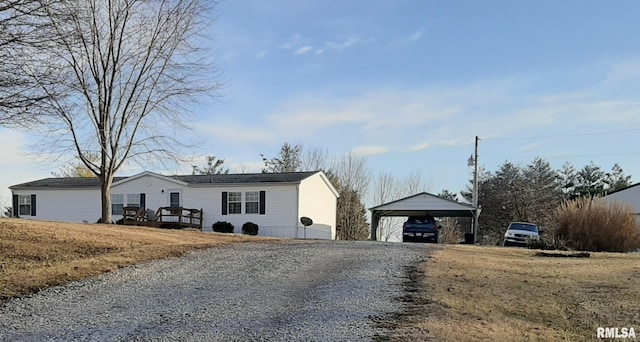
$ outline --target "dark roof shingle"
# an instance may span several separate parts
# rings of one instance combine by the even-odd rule
[[[164,176],[170,178],[190,184],[239,184],[262,183],[294,183],[299,182],[318,172],[314,171],[312,172],[263,173],[243,174],[198,175],[186,175]],[[76,188],[99,187],[100,183],[98,178],[47,178],[10,186],[10,189],[25,188]],[[114,177],[114,183],[125,179],[130,177]]]

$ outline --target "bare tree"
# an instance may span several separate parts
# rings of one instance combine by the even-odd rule
[[[412,172],[403,179],[402,183],[401,192],[401,196],[408,196],[416,194],[422,192],[428,191],[429,187],[428,183],[424,181],[421,170],[417,170]]]
[[[46,92],[41,88],[40,83],[50,85],[55,82],[57,73],[51,65],[36,63],[40,52],[39,48],[42,43],[42,32],[50,29],[45,20],[47,8],[57,3],[57,0],[6,0],[0,2],[0,62],[0,115],[0,125],[29,127],[38,121],[39,115],[44,115],[39,110],[39,105],[45,100],[56,94],[55,92]]]
[[[424,181],[420,170],[415,170],[404,177],[399,179],[389,173],[383,172],[379,173],[373,180],[373,201],[374,205],[379,205],[405,197],[417,194],[428,190],[428,185]],[[379,239],[383,241],[396,240],[400,240],[402,232],[400,228],[406,219],[403,217],[382,217],[378,224]]]
[[[315,147],[313,148],[305,149],[302,153],[301,160],[301,164],[300,169],[303,171],[310,171],[327,170],[331,168],[329,165],[329,154],[327,148]]]
[[[245,163],[240,162],[242,163],[237,164],[236,168],[235,166],[236,173],[244,174],[252,172],[250,166]]]
[[[52,172],[53,177],[66,178],[78,177],[83,178],[92,178],[97,176],[83,163],[76,158],[75,157],[75,161],[64,165],[60,168],[58,172]],[[100,159],[100,155],[97,153],[87,153],[87,157],[94,163]]]
[[[114,0],[108,1],[94,0],[68,1],[60,2],[48,8],[48,21],[53,33],[50,43],[42,51],[42,60],[54,65],[67,76],[53,86],[46,83],[39,84],[49,94],[62,93],[64,97],[53,96],[46,109],[51,115],[48,123],[49,137],[54,139],[55,153],[73,152],[99,178],[101,185],[101,222],[112,222],[111,203],[111,187],[116,171],[128,160],[142,160],[147,157],[162,161],[177,161],[180,147],[186,146],[181,132],[188,127],[189,116],[185,107],[197,99],[195,95],[210,94],[219,87],[214,71],[204,58],[199,58],[198,35],[204,28],[203,15],[209,11],[204,0]],[[97,152],[101,157],[95,162],[88,156]]]
[[[337,218],[337,237],[342,240],[363,240],[368,238],[370,230],[366,218],[366,209],[362,201],[366,196],[370,180],[370,174],[365,157],[357,156],[353,152],[349,152],[338,159],[333,169],[328,172],[333,183],[340,195],[338,199]]]
[[[374,205],[380,205],[400,198],[400,192],[398,188],[396,179],[393,174],[386,172],[381,172],[373,179],[373,201]],[[378,240],[384,241],[388,241],[395,238],[399,239],[400,237],[397,227],[401,224],[401,219],[394,217],[381,217],[378,223]]]

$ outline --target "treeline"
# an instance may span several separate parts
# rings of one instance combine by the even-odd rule
[[[366,157],[349,152],[340,156],[330,156],[326,149],[318,148],[303,149],[301,145],[292,145],[285,143],[281,148],[277,156],[271,158],[261,155],[264,165],[262,172],[269,173],[280,172],[313,171],[321,170],[326,174],[340,195],[337,201],[337,220],[336,224],[337,238],[343,240],[365,240],[369,238],[370,232],[367,209],[365,205],[366,200],[370,195],[374,205],[380,204],[427,190],[427,185],[423,180],[420,172],[416,171],[403,178],[397,178],[390,174],[384,173],[374,176],[368,166]],[[380,223],[378,238],[384,240],[392,239],[397,233],[397,219],[389,218]]]
[[[489,244],[495,244],[501,241],[506,226],[513,221],[524,221],[533,222],[539,225],[543,233],[553,225],[552,218],[553,212],[563,201],[586,197],[598,197],[631,185],[631,176],[625,174],[621,166],[615,163],[609,172],[592,162],[578,170],[571,163],[566,163],[559,169],[553,169],[548,162],[541,158],[536,158],[529,164],[525,166],[519,166],[507,161],[495,172],[479,171],[479,183],[478,203],[481,208],[479,235],[480,243]],[[464,199],[471,202],[472,198],[472,185],[460,193]]]
[[[480,217],[479,242],[485,244],[497,244],[502,241],[504,230],[511,221],[526,221],[538,224],[543,233],[552,226],[552,214],[563,201],[586,197],[598,197],[631,185],[631,176],[625,174],[621,166],[615,163],[610,170],[606,170],[592,162],[578,170],[571,163],[566,163],[559,169],[553,169],[547,161],[541,158],[537,158],[527,165],[521,166],[507,161],[494,172],[479,169],[479,196],[478,203],[482,210]],[[366,158],[350,152],[340,156],[330,156],[326,149],[318,148],[304,149],[302,145],[284,143],[276,156],[271,158],[261,155],[264,165],[262,172],[268,173],[279,172],[314,171],[323,170],[340,194],[337,205],[337,238],[345,240],[363,240],[369,238],[370,231],[365,202],[374,206],[425,191],[430,191],[430,184],[424,180],[419,169],[401,178],[384,172],[374,174],[368,166]],[[378,240],[399,240],[403,218],[382,218],[378,228]],[[441,222],[452,242],[457,241],[465,231],[469,231],[471,224],[470,219],[442,218]],[[459,194],[444,188],[438,195],[448,199],[472,202],[472,188],[471,184]]]

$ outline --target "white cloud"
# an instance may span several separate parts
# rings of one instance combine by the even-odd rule
[[[42,178],[51,177],[51,165],[47,165],[36,162],[33,157],[28,156],[25,152],[23,145],[27,138],[25,134],[16,131],[0,128],[0,204],[10,205],[11,197],[11,193],[8,188],[10,186]]]
[[[254,143],[269,143],[277,141],[277,133],[263,127],[259,127],[241,126],[237,124],[217,122],[216,124],[204,124],[197,127],[198,131],[204,136],[211,136],[216,140],[224,140],[226,144],[235,145],[242,145]]]
[[[226,53],[220,58],[225,61],[232,61],[236,59],[236,55],[235,51],[231,51]]]
[[[351,47],[360,41],[359,40],[358,38],[349,38],[340,42],[331,41],[327,41],[325,44],[328,49],[341,50]]]
[[[616,84],[630,80],[634,80],[640,79],[640,59],[629,59],[617,62],[612,65],[611,69],[607,75],[605,80],[607,84]]]
[[[306,45],[299,48],[292,53],[295,55],[302,55],[307,53],[313,49],[313,47],[308,45]]]
[[[390,148],[382,146],[358,146],[360,147],[356,147],[351,151],[355,154],[361,156],[368,156],[379,155],[384,154],[390,151]]]
[[[271,117],[272,121],[279,126],[284,127],[296,127],[295,129],[307,130],[328,127],[341,124],[365,122],[368,118],[367,113],[345,110],[333,110],[326,108],[321,108],[315,109],[311,106],[308,107],[304,106],[297,108],[291,108],[287,114],[276,115]]]
[[[423,36],[423,32],[421,31],[417,31],[408,37],[408,41],[415,41],[419,39]]]
[[[266,50],[262,50],[257,53],[256,54],[256,58],[264,58],[267,54],[268,52]]]
[[[225,159],[224,167],[227,167],[230,171],[230,173],[260,173],[264,166],[264,162],[254,161],[246,162],[234,161],[227,163]]]
[[[564,93],[530,94],[531,82],[526,79],[509,78],[505,79],[484,80],[464,86],[448,87],[397,88],[381,87],[352,96],[336,96],[334,92],[323,94],[319,93],[290,101],[271,113],[270,122],[285,132],[306,132],[308,136],[333,136],[356,146],[388,146],[394,150],[419,151],[435,147],[457,147],[472,144],[476,135],[485,139],[511,137],[554,136],[547,131],[573,131],[572,125],[596,123],[600,125],[640,125],[640,102],[623,99],[612,101],[600,93],[602,86]],[[521,147],[525,150],[536,150],[535,145]]]
[[[430,148],[434,146],[430,143],[421,143],[411,146],[408,150],[411,152],[415,152],[425,150]]]
[[[534,142],[523,146],[518,149],[520,151],[525,151],[532,150],[536,148],[540,147],[549,143],[557,139],[553,138],[549,138],[551,139],[546,139],[539,141]]]

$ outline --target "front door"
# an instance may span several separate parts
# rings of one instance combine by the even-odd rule
[[[180,207],[181,205],[180,192],[178,191],[171,191],[169,195],[169,206],[172,207]]]

